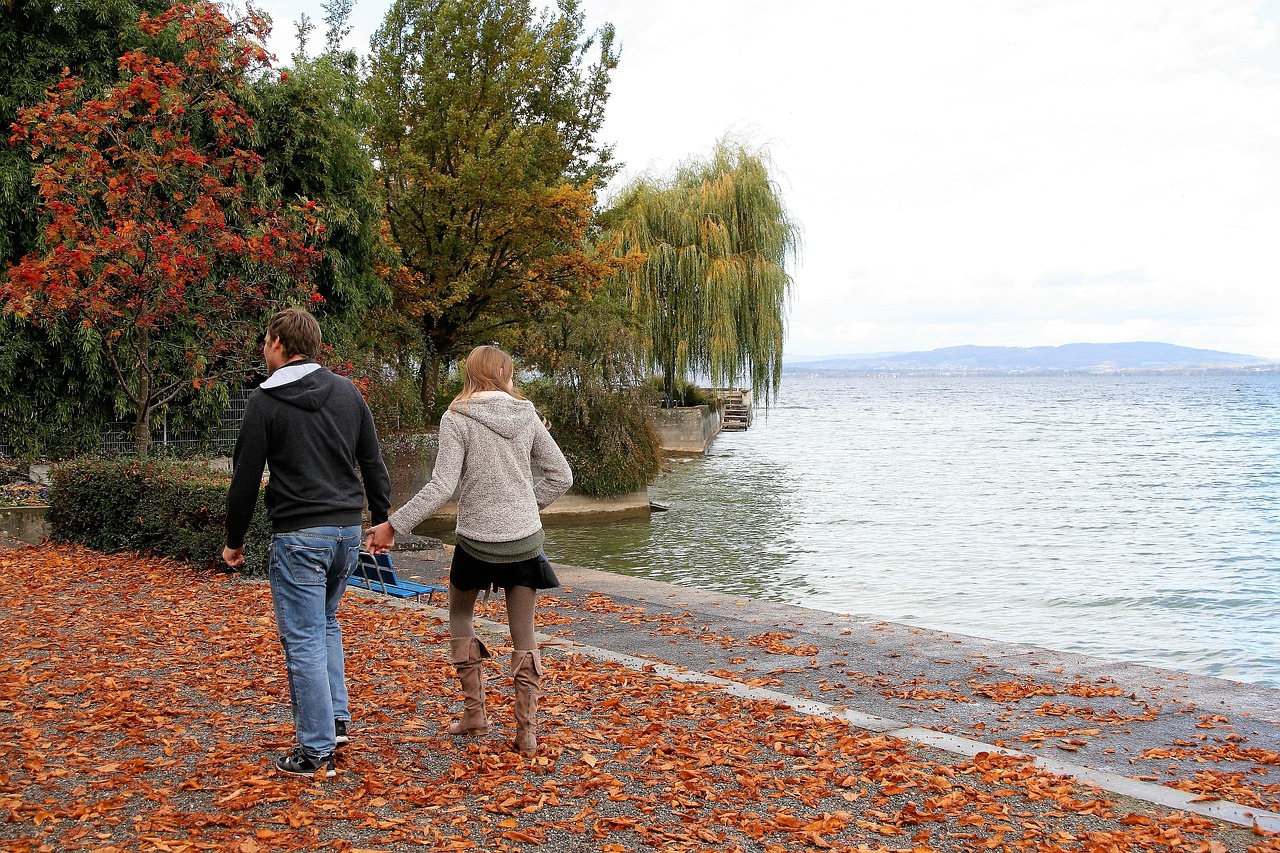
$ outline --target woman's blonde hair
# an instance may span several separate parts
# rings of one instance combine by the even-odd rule
[[[504,391],[519,399],[525,399],[514,388],[514,370],[512,357],[497,347],[483,345],[474,348],[467,358],[464,365],[464,381],[462,390],[455,399],[454,403],[467,400],[476,393],[487,391]]]

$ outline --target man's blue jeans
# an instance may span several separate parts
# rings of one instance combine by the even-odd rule
[[[310,528],[273,535],[269,577],[276,620],[285,655],[296,738],[305,752],[315,757],[328,756],[336,748],[334,719],[350,719],[341,632],[336,616],[339,602],[358,560],[361,532],[360,526]]]

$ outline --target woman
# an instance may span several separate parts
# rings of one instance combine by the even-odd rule
[[[451,735],[466,736],[486,733],[485,688],[481,662],[490,653],[473,632],[474,607],[480,592],[501,586],[506,598],[509,629],[513,647],[511,669],[515,685],[516,750],[529,755],[536,750],[536,714],[543,669],[534,637],[534,607],[537,589],[559,586],[542,551],[543,533],[539,511],[560,497],[573,484],[569,464],[530,403],[514,389],[512,357],[493,346],[476,347],[466,359],[463,389],[440,420],[438,453],[430,483],[384,523],[370,528],[365,549],[382,554],[392,547],[396,533],[409,533],[436,511],[459,489],[456,544],[450,571],[449,604],[451,654],[464,695],[464,715],[448,727]],[[544,472],[536,482],[530,469],[531,460]]]

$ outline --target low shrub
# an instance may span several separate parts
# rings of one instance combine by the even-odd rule
[[[659,440],[645,412],[641,398],[629,391],[583,390],[547,382],[529,382],[521,388],[535,403],[539,411],[551,424],[551,432],[574,470],[574,491],[592,497],[610,497],[644,489],[660,469]]]
[[[49,492],[51,533],[53,540],[79,544],[105,552],[136,551],[167,557],[205,568],[222,567],[221,555],[225,540],[225,508],[230,476],[199,462],[158,459],[151,460],[81,458],[55,467]],[[259,493],[258,506],[246,541],[245,572],[265,576],[272,531]]]
[[[672,398],[677,406],[684,407],[707,405],[715,408],[719,403],[714,393],[693,383],[682,380],[675,380]],[[653,376],[645,384],[646,390],[659,401],[663,396],[664,385],[662,376]]]

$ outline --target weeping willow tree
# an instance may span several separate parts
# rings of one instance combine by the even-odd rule
[[[619,235],[622,253],[643,252],[646,262],[618,279],[627,301],[646,331],[648,356],[662,376],[666,397],[674,395],[676,382],[696,374],[708,376],[716,387],[736,387],[748,381],[755,395],[769,402],[780,384],[785,323],[792,282],[788,269],[799,248],[799,228],[789,215],[776,182],[771,177],[768,155],[728,140],[720,140],[708,159],[685,162],[667,179],[639,178],[623,190],[607,217]]]

